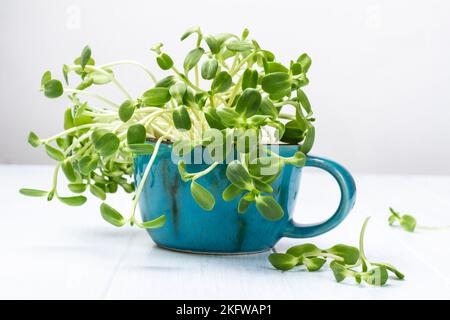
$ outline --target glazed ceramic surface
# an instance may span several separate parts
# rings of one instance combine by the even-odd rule
[[[198,183],[205,187],[214,195],[216,203],[212,211],[204,211],[193,199],[190,190],[190,182],[184,182],[179,175],[177,164],[173,162],[171,152],[173,145],[162,143],[142,192],[139,202],[143,221],[152,220],[165,213],[167,219],[165,225],[158,229],[149,229],[148,232],[155,243],[166,248],[191,252],[231,254],[260,252],[270,249],[283,237],[303,238],[316,236],[334,228],[345,218],[355,203],[355,183],[349,172],[336,162],[321,157],[309,156],[306,165],[323,169],[332,174],[338,183],[341,191],[341,198],[339,206],[335,213],[326,221],[311,225],[298,225],[292,219],[294,206],[299,197],[299,186],[302,169],[291,165],[285,165],[279,177],[272,185],[274,191],[273,195],[286,213],[280,221],[269,221],[260,215],[253,202],[244,214],[237,213],[239,197],[231,201],[223,201],[221,194],[230,183],[226,177],[226,165],[220,164],[209,174],[198,179]],[[140,182],[150,156],[137,156],[134,163],[136,185]],[[292,156],[298,149],[298,145],[280,145],[278,152],[283,156]],[[198,172],[207,168],[208,164],[185,165],[188,172]]]

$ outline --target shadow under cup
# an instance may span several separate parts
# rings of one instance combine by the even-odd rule
[[[172,144],[162,142],[143,188],[139,203],[143,221],[153,220],[163,214],[167,216],[165,225],[157,229],[146,229],[156,244],[169,249],[192,252],[216,254],[238,254],[262,252],[270,249],[283,237],[303,238],[316,236],[334,228],[345,218],[355,203],[356,190],[354,180],[346,169],[332,160],[308,155],[306,165],[321,168],[333,175],[340,187],[341,199],[337,210],[330,218],[323,222],[311,225],[298,225],[292,219],[294,206],[299,196],[299,186],[302,168],[291,165],[285,165],[277,179],[271,184],[274,191],[272,195],[284,209],[284,215],[279,221],[268,221],[257,210],[253,202],[242,215],[237,211],[239,196],[231,201],[224,201],[221,194],[230,183],[226,176],[227,164],[219,164],[213,171],[195,181],[211,192],[215,198],[215,207],[210,211],[203,210],[192,197],[190,189],[190,181],[184,182],[179,175],[177,163],[173,161]],[[151,155],[142,155],[135,158],[134,166],[135,184],[139,185]],[[276,145],[277,151],[281,156],[288,157],[293,156],[298,149],[299,145]],[[206,169],[210,164],[203,163],[199,164],[186,164],[186,171],[195,173]]]

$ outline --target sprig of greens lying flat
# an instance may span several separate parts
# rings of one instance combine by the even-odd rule
[[[408,214],[401,215],[401,214],[393,209],[393,208],[389,207],[390,212],[391,214],[389,218],[388,219],[389,225],[393,226],[395,222],[398,222],[401,227],[402,228],[406,231],[410,232],[414,232],[414,231],[416,227],[416,219],[412,216]]]
[[[62,69],[63,81],[57,80],[49,70],[44,73],[41,80],[41,92],[51,100],[66,95],[72,105],[63,112],[64,131],[43,140],[32,131],[27,140],[34,147],[43,146],[48,156],[57,162],[50,190],[20,189],[21,193],[28,196],[45,197],[50,201],[55,198],[68,205],[79,206],[86,202],[85,192],[89,192],[103,201],[120,187],[127,193],[135,193],[129,219],[104,202],[100,209],[103,219],[116,226],[135,225],[146,228],[156,228],[164,224],[165,216],[143,223],[136,221],[135,212],[145,182],[161,143],[166,140],[174,142],[174,149],[181,149],[183,154],[197,146],[205,147],[214,161],[207,169],[197,173],[187,172],[184,162],[180,161],[178,165],[182,179],[190,184],[193,198],[203,210],[213,210],[216,195],[199,184],[197,179],[209,173],[226,158],[227,154],[219,154],[214,151],[225,146],[223,142],[217,142],[216,135],[232,139],[231,150],[237,149],[238,158],[228,165],[226,173],[231,184],[221,196],[227,201],[240,197],[238,212],[243,213],[253,203],[261,215],[270,220],[280,220],[285,213],[272,195],[273,191],[270,185],[278,176],[285,165],[303,166],[314,142],[315,134],[311,105],[303,89],[309,83],[307,73],[311,65],[311,58],[305,52],[285,66],[277,60],[273,53],[261,47],[257,41],[249,39],[249,32],[246,28],[240,36],[228,33],[207,35],[197,27],[187,30],[180,40],[194,39],[194,46],[187,54],[180,69],[160,43],[151,48],[156,55],[156,65],[170,74],[158,80],[147,67],[135,61],[123,60],[97,65],[90,47],[86,46],[72,64],[65,64]],[[133,97],[116,76],[115,67],[128,64],[140,68],[149,76],[149,88],[139,96]],[[297,153],[291,157],[283,157],[263,145],[264,139],[272,143],[285,142],[299,145]],[[133,156],[151,154],[151,159],[138,186],[133,182]],[[94,91],[96,86],[113,85],[123,96],[122,101],[114,101]],[[61,170],[68,181],[68,189],[76,195],[62,195],[57,192]],[[268,165],[276,169],[269,175],[262,174],[262,169]],[[286,107],[294,107],[295,115],[283,112]],[[157,144],[148,143],[148,139],[153,139]]]
[[[416,218],[409,214],[401,214],[397,211],[390,207],[390,215],[388,219],[389,226],[394,226],[398,222],[399,226],[404,230],[408,232],[413,232],[416,230],[437,231],[440,230],[450,230],[450,225],[438,226],[430,226],[418,225]]]
[[[290,270],[298,266],[304,265],[308,271],[312,272],[321,269],[326,263],[328,259],[332,259],[329,265],[337,282],[341,282],[347,278],[354,278],[358,284],[363,281],[371,285],[383,286],[388,280],[388,272],[392,273],[399,279],[404,279],[404,275],[395,267],[387,263],[373,262],[369,261],[365,254],[364,247],[364,235],[370,216],[364,222],[360,233],[359,248],[342,244],[338,244],[328,249],[319,249],[316,245],[308,243],[292,247],[285,253],[274,253],[269,256],[269,261],[276,269],[284,271]],[[361,266],[360,272],[356,269]]]

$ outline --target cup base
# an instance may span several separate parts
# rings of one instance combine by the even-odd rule
[[[273,248],[269,248],[255,251],[243,252],[220,252],[206,251],[202,251],[183,249],[176,248],[170,247],[156,243],[157,246],[163,249],[175,252],[188,254],[205,255],[229,256],[236,255],[250,255],[263,253],[271,250]]]

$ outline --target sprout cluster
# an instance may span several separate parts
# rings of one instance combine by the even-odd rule
[[[178,166],[183,181],[190,181],[192,196],[201,208],[212,211],[216,196],[198,183],[197,179],[208,174],[220,163],[226,163],[229,186],[221,195],[226,201],[239,197],[238,213],[243,213],[253,202],[261,215],[270,220],[280,220],[285,213],[272,195],[271,183],[276,180],[284,165],[304,166],[307,154],[312,147],[315,134],[311,106],[303,88],[309,83],[307,73],[311,65],[311,58],[305,52],[285,66],[277,60],[273,53],[262,48],[256,40],[250,40],[247,28],[240,36],[228,33],[206,35],[197,27],[187,30],[180,40],[194,39],[194,48],[188,52],[179,70],[168,52],[164,52],[162,43],[153,47],[157,65],[170,74],[159,80],[142,64],[128,60],[97,65],[87,45],[75,62],[63,66],[64,84],[48,71],[42,76],[41,89],[45,96],[52,99],[65,95],[73,105],[64,111],[64,131],[46,139],[41,139],[31,131],[28,141],[34,147],[43,146],[49,156],[57,162],[52,185],[49,191],[21,188],[21,193],[31,196],[45,196],[49,200],[56,198],[69,205],[80,206],[87,200],[82,194],[87,191],[104,201],[109,193],[114,193],[120,188],[129,193],[134,193],[131,215],[127,218],[106,203],[102,204],[100,210],[104,219],[117,227],[128,223],[147,228],[156,228],[164,224],[164,215],[152,221],[138,222],[135,216],[136,208],[143,186],[161,143],[170,140],[181,155],[197,146],[202,146],[209,150],[213,161],[207,169],[199,172],[187,172],[185,163],[180,159]],[[137,66],[149,75],[150,87],[138,97],[132,97],[115,75],[115,67],[124,64]],[[133,156],[152,154],[140,184],[135,186],[133,179]],[[299,144],[298,151],[291,157],[284,157],[266,147],[265,142]],[[95,86],[113,85],[124,94],[123,101],[115,102],[93,91]],[[68,180],[68,189],[77,195],[62,196],[56,191],[60,169]],[[224,161],[231,150],[237,150],[238,158],[230,162]],[[287,105],[295,109],[295,113],[286,112]],[[262,173],[269,165],[271,174]]]

